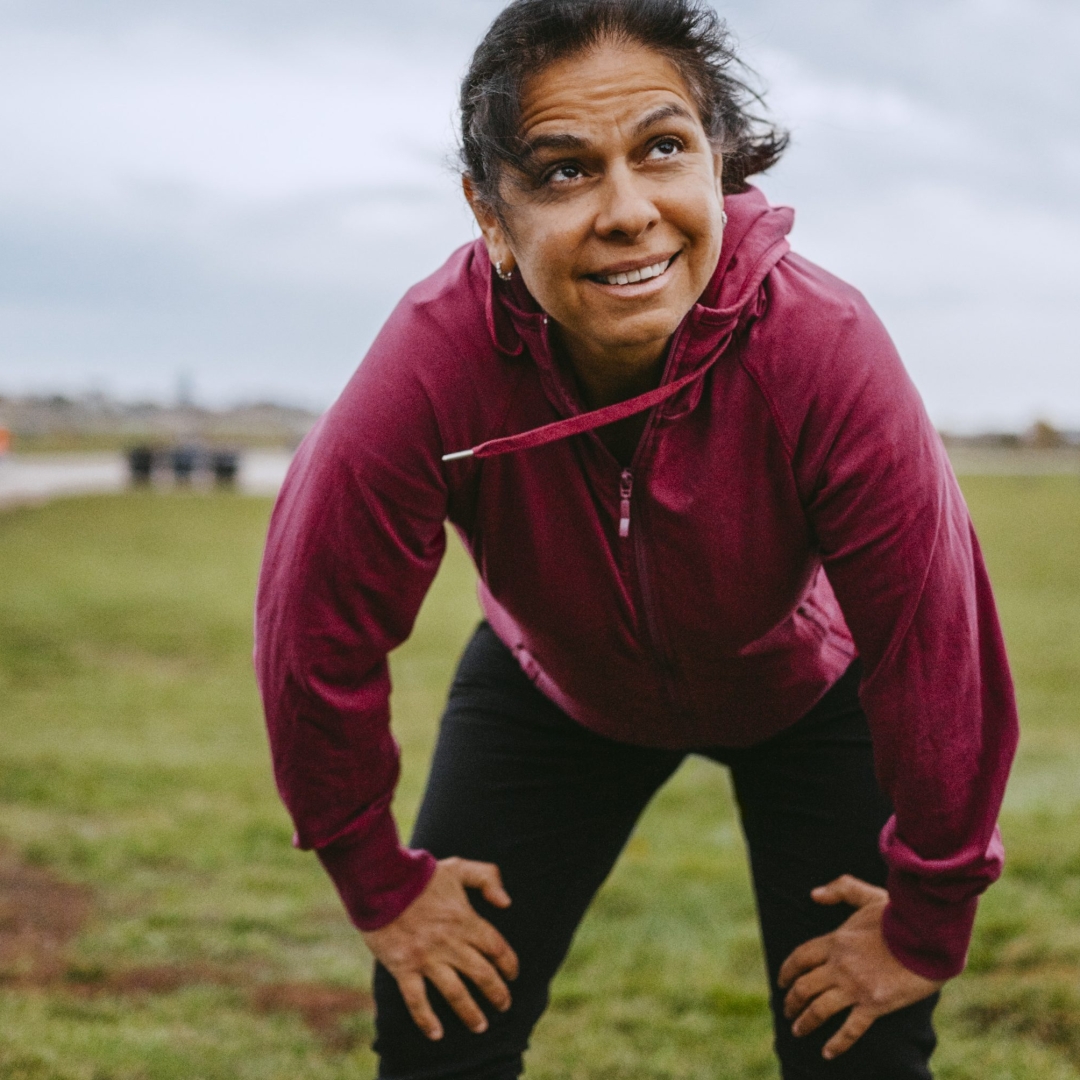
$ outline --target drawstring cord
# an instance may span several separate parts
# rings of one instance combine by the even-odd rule
[[[589,412],[577,415],[524,432],[487,441],[472,448],[443,455],[442,461],[449,462],[471,458],[480,459],[537,447],[617,422],[660,404],[706,373],[716,361],[723,350],[717,349],[710,358],[697,369],[679,379],[632,398]]]

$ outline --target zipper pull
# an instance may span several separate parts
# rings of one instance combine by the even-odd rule
[[[630,527],[630,518],[631,498],[633,486],[633,474],[628,468],[621,473],[620,482],[620,510],[619,533],[620,538],[628,538]]]

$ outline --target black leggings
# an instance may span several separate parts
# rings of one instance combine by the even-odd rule
[[[412,843],[440,858],[454,856],[496,863],[514,903],[503,912],[474,897],[477,909],[503,933],[520,958],[521,975],[512,986],[513,1006],[500,1015],[475,992],[489,1019],[488,1033],[471,1035],[432,987],[428,992],[446,1030],[441,1042],[429,1042],[414,1025],[391,976],[378,965],[375,975],[380,1076],[389,1080],[511,1080],[519,1076],[530,1033],[547,1005],[549,986],[596,891],[604,881],[647,803],[685,758],[684,752],[641,748],[614,742],[583,729],[537,690],[490,628],[482,623],[463,655],[450,694]],[[914,1080],[931,1076],[927,1062],[936,1044],[931,1019],[936,997],[880,1019],[849,1052],[829,1064],[820,1057],[821,1048],[842,1017],[800,1040],[792,1037],[775,981],[782,962],[798,944],[834,929],[851,910],[816,905],[809,891],[845,873],[882,885],[886,874],[876,841],[890,809],[875,780],[870,735],[859,703],[857,663],[804,718],[782,734],[749,749],[704,748],[697,752],[730,767],[749,851],[769,974],[777,1049],[785,1080],[822,1077],[862,1080]]]

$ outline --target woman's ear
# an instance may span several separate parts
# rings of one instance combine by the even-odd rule
[[[507,274],[514,269],[515,260],[507,239],[505,227],[498,216],[488,203],[481,198],[470,177],[464,176],[462,180],[464,195],[468,202],[484,238],[490,259],[493,265],[500,268],[500,273]]]

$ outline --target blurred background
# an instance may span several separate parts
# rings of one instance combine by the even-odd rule
[[[454,167],[455,87],[499,0],[229,0],[0,0],[0,733],[0,1080],[330,1080],[373,1076],[369,959],[314,858],[291,850],[291,828],[274,792],[250,663],[254,580],[273,497],[296,444],[345,383],[400,294],[475,235]],[[1017,682],[1025,735],[1002,821],[1011,861],[982,904],[967,976],[946,989],[938,1067],[943,1080],[1080,1080],[1080,174],[1080,6],[1073,0],[733,0],[719,5],[794,143],[762,187],[772,200],[796,207],[795,249],[863,289],[890,329],[954,460],[991,568]],[[535,1080],[713,1080],[774,1080],[762,963],[738,823],[723,770],[691,761],[656,799],[582,930],[535,1039],[529,1074]],[[395,729],[405,755],[396,813],[409,829],[451,669],[477,617],[472,568],[455,542],[409,642],[392,657]]]

